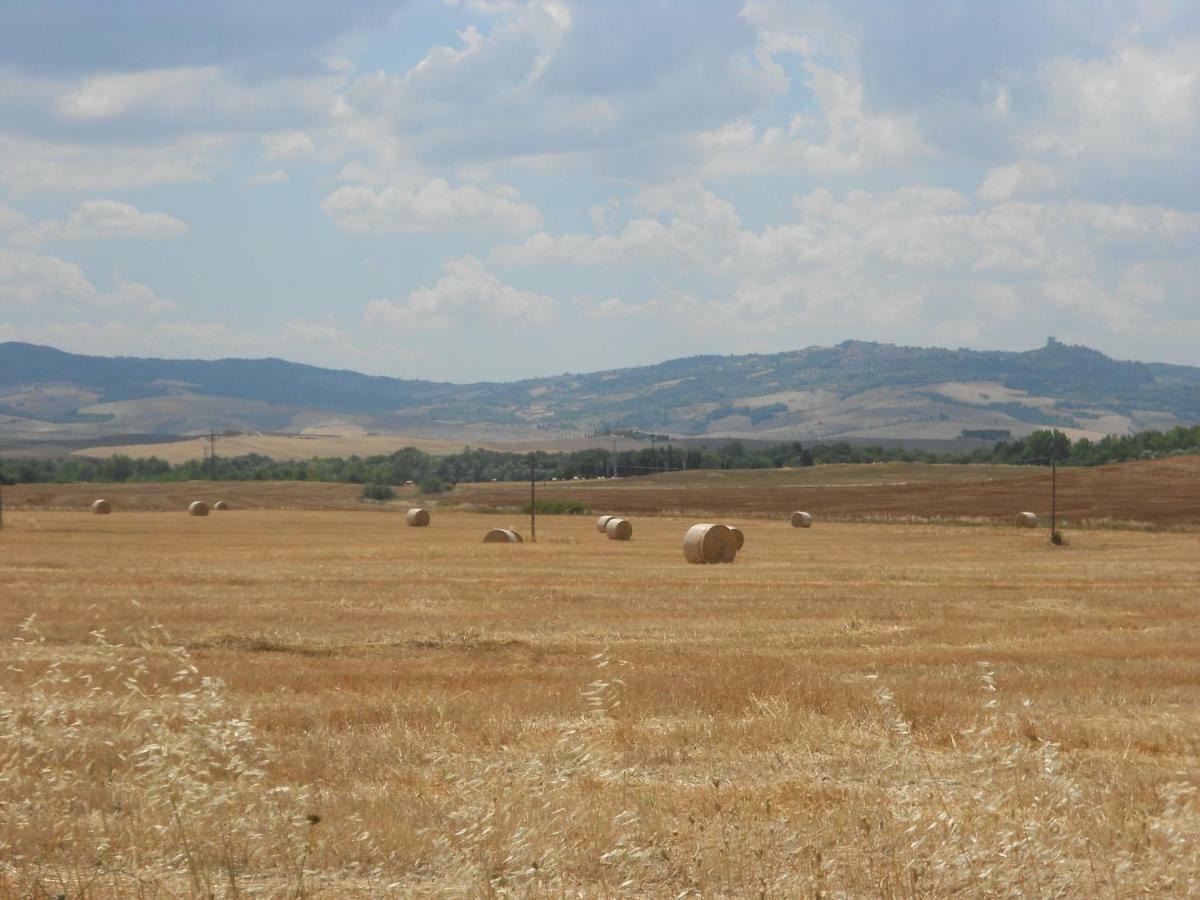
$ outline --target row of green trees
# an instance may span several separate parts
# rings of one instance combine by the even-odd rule
[[[666,445],[621,452],[615,458],[615,474],[623,477],[689,469],[749,469],[892,461],[936,463],[1003,463],[1048,465],[1052,458],[1063,465],[1088,466],[1181,453],[1200,454],[1199,427],[1143,432],[1130,436],[1074,441],[1058,430],[1039,430],[1027,437],[969,451],[931,451],[838,443],[804,446],[799,441],[768,446],[748,445],[736,440],[712,447]],[[433,456],[410,447],[385,456],[276,460],[260,454],[217,458],[214,469],[218,480],[289,480],[398,485],[413,482],[432,493],[461,482],[520,481],[529,477],[529,455],[468,448],[450,456]],[[210,478],[209,461],[196,460],[174,465],[156,457],[140,458],[119,455],[108,458],[67,457],[44,459],[0,460],[0,482],[13,483],[112,481],[184,481]],[[607,449],[592,449],[561,453],[535,453],[537,477],[544,479],[595,478],[614,474],[614,459]]]

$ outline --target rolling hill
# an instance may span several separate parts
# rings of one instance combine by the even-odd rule
[[[399,434],[452,441],[521,441],[574,437],[612,429],[666,433],[675,437],[736,438],[765,440],[954,441],[1056,426],[1083,437],[1200,422],[1200,368],[1115,360],[1088,348],[1049,340],[1044,347],[1024,352],[955,350],[857,342],[765,355],[687,357],[648,366],[500,383],[459,384],[377,377],[271,359],[176,360],[82,356],[24,343],[0,343],[0,446],[143,441],[149,436],[200,434],[211,429],[236,432]]]

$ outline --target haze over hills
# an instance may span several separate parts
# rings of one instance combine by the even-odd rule
[[[1200,422],[1200,368],[1114,360],[1096,351],[1051,340],[1042,348],[1025,352],[954,350],[856,342],[764,355],[690,357],[642,367],[496,383],[458,384],[376,377],[271,359],[175,360],[82,356],[24,343],[0,343],[0,447],[49,442],[98,442],[120,436],[196,434],[209,431],[309,433],[344,430],[470,441],[523,441],[585,435],[610,429],[630,429],[684,437],[734,437],[767,440],[957,440],[965,436],[989,440],[999,431],[1019,435],[1048,425],[1091,437]]]

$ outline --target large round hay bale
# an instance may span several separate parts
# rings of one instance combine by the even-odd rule
[[[608,521],[617,517],[610,515],[599,516],[597,523],[597,528],[600,533],[606,533],[606,529]]]
[[[728,527],[718,524],[698,524],[691,527],[685,535],[683,547],[685,557],[689,563],[701,564],[734,562],[737,551],[736,538]]]
[[[209,505],[203,501],[192,501],[188,507],[188,516],[203,517],[209,515]]]
[[[94,501],[91,505],[91,510],[94,515],[107,515],[112,513],[112,505],[110,501],[101,498]]]
[[[744,535],[740,528],[729,525],[731,526],[726,526],[732,534],[735,540],[737,550],[740,551],[744,545]]]
[[[811,513],[800,511],[792,512],[791,519],[791,523],[792,527],[807,528],[811,527],[813,519]]]
[[[1035,513],[1026,511],[1018,514],[1016,518],[1016,523],[1019,527],[1036,528],[1039,523],[1039,518]]]
[[[412,508],[407,512],[406,519],[407,524],[412,527],[427,527],[430,523],[430,514],[425,508]]]
[[[229,504],[223,500],[218,500],[213,504],[212,509],[215,511],[228,511],[230,508]]]
[[[523,540],[520,534],[512,530],[496,528],[488,531],[484,538],[484,543],[522,543]]]
[[[627,520],[617,517],[610,517],[605,527],[605,533],[610,540],[627,541],[631,539],[633,531],[632,524]]]

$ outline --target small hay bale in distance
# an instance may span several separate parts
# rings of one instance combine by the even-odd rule
[[[427,527],[430,523],[430,514],[425,508],[411,508],[406,515],[406,521],[408,526],[413,527]]]
[[[1039,525],[1039,518],[1035,513],[1026,511],[1018,514],[1016,518],[1016,523],[1018,527],[1035,528]]]
[[[737,542],[731,530],[725,525],[704,523],[692,526],[685,535],[683,548],[685,559],[690,563],[701,564],[730,563],[734,561],[737,551]]]
[[[726,526],[733,535],[736,545],[736,549],[739,551],[744,547],[744,534],[741,529],[735,526],[729,525]]]
[[[521,535],[515,531],[507,529],[501,529],[497,528],[489,531],[485,534],[484,543],[524,543]]]
[[[201,517],[208,516],[210,509],[208,504],[203,501],[192,501],[188,507],[188,516]]]
[[[95,500],[91,505],[91,512],[96,515],[107,515],[112,513],[112,503],[106,499],[101,498]]]
[[[228,511],[230,508],[229,504],[223,500],[218,500],[213,504],[212,509],[215,511]]]
[[[626,519],[615,517],[609,517],[605,527],[605,534],[610,540],[627,541],[631,539],[633,531],[632,524]]]
[[[791,526],[798,528],[809,528],[812,524],[813,518],[810,513],[801,511],[792,512],[791,519]]]
[[[606,529],[608,521],[617,517],[610,515],[602,515],[597,521],[597,530],[602,534],[606,533]]]

